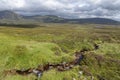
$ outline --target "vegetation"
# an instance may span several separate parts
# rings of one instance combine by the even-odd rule
[[[85,57],[80,64],[76,66],[72,69],[67,71],[61,72],[60,72],[55,69],[50,70],[43,73],[43,76],[39,79],[42,80],[71,80],[74,78],[77,80],[85,80],[83,79],[91,80],[91,76],[96,80],[120,80],[120,49],[120,29],[119,27],[104,25],[98,25],[88,24],[84,25],[72,24],[41,24],[43,27],[40,26],[32,28],[23,28],[8,26],[1,26],[0,29],[0,80],[35,80],[36,78],[37,77],[32,74],[27,76],[13,75],[6,75],[5,76],[4,71],[14,69],[23,69],[34,68],[41,64],[42,65],[49,63],[55,64],[63,62],[69,62],[75,59],[74,58],[75,53],[84,49],[89,50],[89,51],[85,53]],[[94,44],[95,44],[99,45],[99,49],[95,50],[94,49]],[[83,74],[79,75],[79,71],[83,72]]]

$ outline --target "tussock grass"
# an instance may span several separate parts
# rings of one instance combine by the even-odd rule
[[[4,70],[15,69],[23,69],[34,68],[41,64],[46,64],[49,62],[55,64],[62,62],[68,62],[73,60],[74,58],[74,53],[83,49],[92,50],[94,49],[94,44],[98,44],[99,45],[99,49],[95,51],[92,51],[92,54],[90,53],[87,54],[85,59],[83,61],[80,66],[76,66],[74,69],[67,71],[63,72],[59,72],[55,70],[51,70],[44,73],[41,79],[42,80],[72,80],[72,78],[76,78],[76,80],[82,79],[81,80],[85,79],[90,80],[91,80],[90,77],[85,74],[81,75],[82,76],[78,79],[78,72],[81,70],[85,70],[89,73],[91,73],[95,80],[99,80],[98,76],[106,79],[107,80],[119,80],[120,78],[120,73],[118,72],[120,69],[118,64],[117,66],[117,61],[119,61],[120,57],[120,29],[119,27],[115,27],[102,25],[93,25],[85,24],[87,25],[69,24],[41,24],[47,27],[26,28],[6,27],[0,27],[0,79],[3,80],[34,80],[36,77],[33,75],[25,76],[13,75],[9,75],[5,77],[4,76],[3,72]],[[100,61],[102,66],[101,68],[99,64],[95,57],[100,58]],[[99,28],[95,26],[105,26],[105,28],[103,27]]]

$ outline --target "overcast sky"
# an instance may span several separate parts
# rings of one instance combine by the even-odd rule
[[[77,18],[100,17],[110,18],[118,20],[120,20],[120,0],[0,0],[0,8],[1,12],[3,10],[13,10],[19,13],[29,15],[39,14],[46,15],[54,15],[70,18]]]

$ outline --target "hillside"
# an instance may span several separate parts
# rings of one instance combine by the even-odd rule
[[[51,15],[47,15],[43,16],[39,15],[34,15],[36,16],[24,16],[24,19],[29,19],[34,20],[38,22],[43,22],[48,23],[46,22],[51,23],[56,23],[54,22],[58,23],[57,22],[59,23],[65,19],[63,18],[61,18],[57,16]]]
[[[27,24],[31,24],[29,23],[34,24],[36,24],[34,23],[39,24],[40,22],[47,23],[67,23],[82,24],[108,24],[113,25],[120,24],[120,22],[110,19],[102,18],[91,18],[77,19],[70,19],[62,18],[54,15],[50,15],[40,16],[42,15],[27,16],[23,15],[25,16],[16,13],[12,11],[0,11],[0,22],[1,24],[4,23],[14,24],[12,23],[17,24],[24,24],[22,23]]]
[[[29,17],[26,16],[23,18],[27,19],[31,19],[36,21],[41,22],[41,21],[45,23],[68,23],[81,24],[120,24],[120,22],[119,21],[111,20],[113,19],[101,18],[90,18],[76,19],[67,19],[56,16],[51,15],[47,15],[43,16],[38,15],[36,16],[27,16]]]
[[[23,17],[18,14],[12,11],[4,10],[6,11],[0,11],[0,19],[3,20],[1,19],[14,20],[18,20],[23,19],[21,18]]]
[[[104,18],[85,18],[83,19],[65,19],[65,21],[73,23],[84,24],[88,23],[89,24],[119,24],[120,22],[110,19]]]

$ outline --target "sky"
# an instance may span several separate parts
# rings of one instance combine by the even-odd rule
[[[5,10],[11,10],[16,12],[20,14],[27,15],[56,15],[61,17],[70,18],[89,18],[98,17],[105,18],[109,18],[117,20],[120,20],[120,0],[0,0],[0,11]]]

